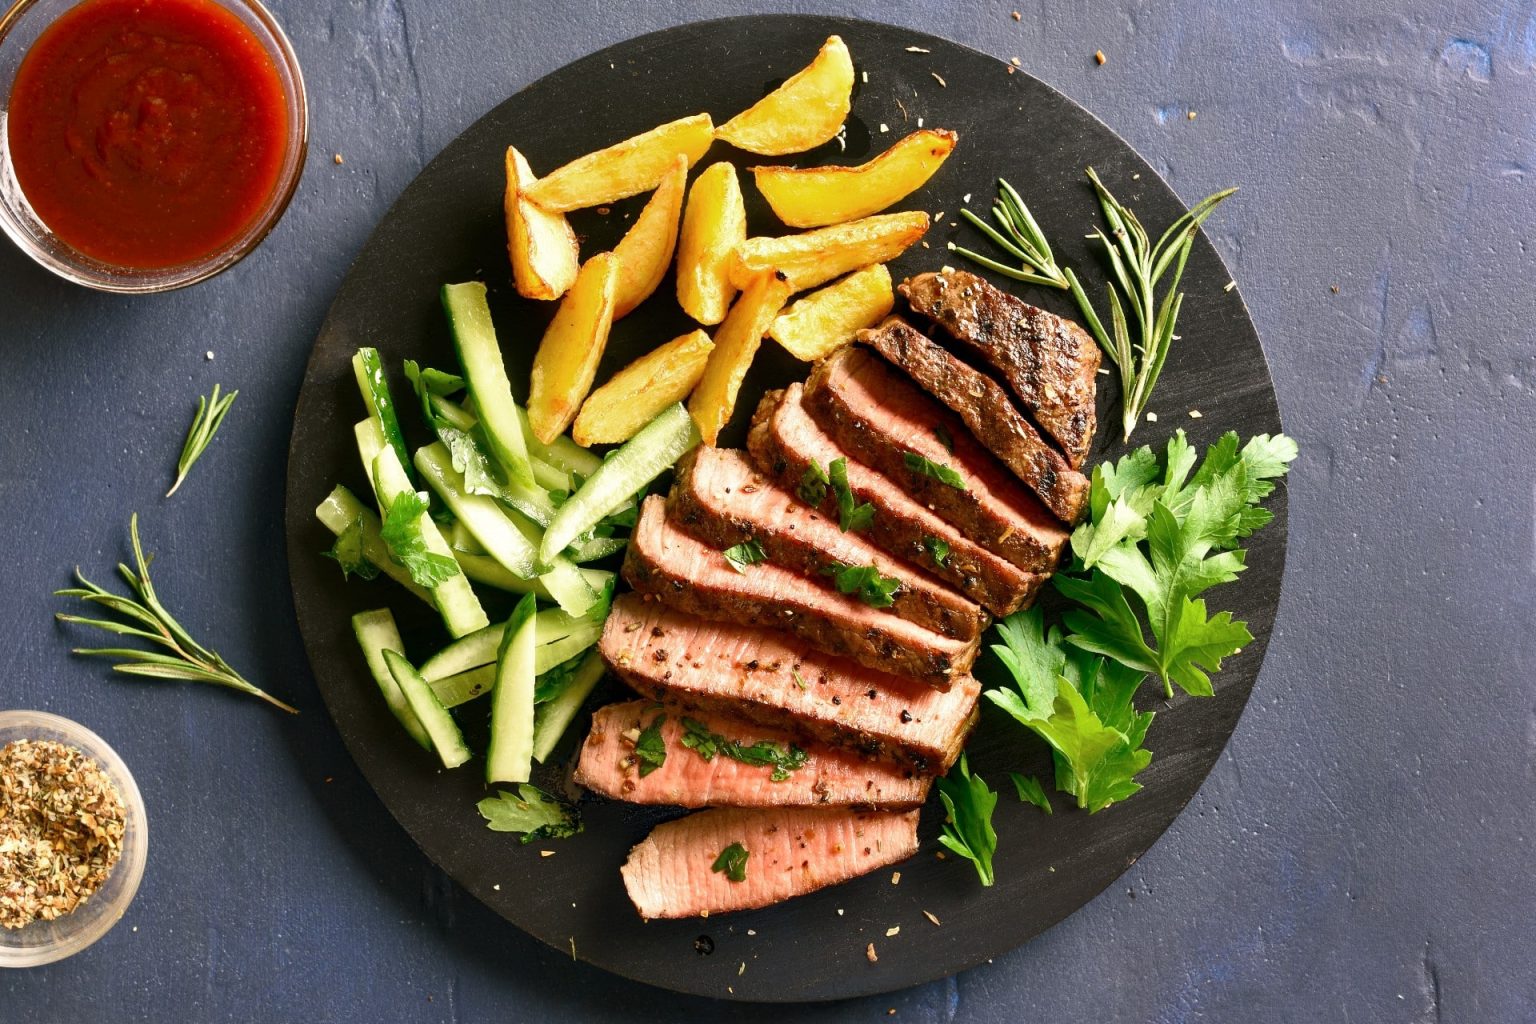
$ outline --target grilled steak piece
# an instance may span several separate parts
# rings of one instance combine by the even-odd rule
[[[931,780],[919,776],[911,766],[861,758],[856,752],[805,741],[791,731],[764,727],[732,715],[685,709],[680,704],[635,700],[598,709],[580,755],[574,778],[579,784],[611,798],[639,804],[663,804],[695,808],[709,806],[774,807],[829,805],[904,809],[921,805]],[[658,721],[666,759],[643,773],[636,751],[636,737]],[[710,747],[715,736],[740,744],[746,761]],[[684,743],[684,736],[696,737],[691,746]]]
[[[975,719],[980,686],[972,677],[958,678],[946,693],[909,678],[869,670],[849,661],[808,650],[787,635],[776,631],[717,622],[671,610],[655,600],[628,593],[614,600],[598,649],[611,669],[631,687],[648,697],[708,712],[737,714],[763,724],[789,729],[811,738],[868,755],[902,760],[923,773],[943,774],[955,760]]]
[[[836,884],[906,859],[917,851],[918,811],[857,813],[841,808],[722,808],[696,813],[658,826],[646,839],[632,849],[621,871],[627,892],[643,919],[683,918],[763,907]],[[747,853],[742,880],[734,881],[712,867],[731,844],[740,844]]]
[[[898,289],[917,313],[933,319],[965,348],[1002,376],[1042,428],[1059,443],[1071,467],[1080,469],[1092,443],[1096,427],[1095,388],[1101,353],[1095,339],[1076,323],[1027,304],[966,271],[948,270],[938,273],[924,273],[902,283]]]
[[[848,347],[817,363],[804,387],[805,407],[844,451],[901,484],[903,490],[977,543],[1025,569],[1054,565],[1069,536],[1065,528],[1030,491],[969,434],[962,422],[874,353],[862,347]],[[909,464],[915,455],[931,470],[935,464],[954,471],[963,487],[955,486]]]
[[[876,510],[870,525],[860,534],[878,546],[945,579],[999,617],[1010,613],[1030,601],[1046,575],[1024,570],[971,541],[935,513],[915,501],[890,479],[851,458],[847,460],[848,487],[857,501],[871,503]],[[767,393],[755,414],[747,445],[760,469],[783,487],[797,492],[812,460],[825,471],[835,459],[847,457],[804,410],[802,385],[794,384],[783,391]],[[824,515],[836,515],[836,504],[830,489],[820,507]],[[1039,570],[1047,571],[1052,565],[1043,560]]]
[[[809,645],[881,670],[916,677],[943,689],[968,671],[978,652],[979,640],[962,641],[940,635],[868,605],[858,598],[765,562],[738,573],[720,551],[692,537],[666,518],[664,499],[655,494],[645,500],[628,546],[622,572],[635,591],[654,595],[668,605],[700,616],[789,631]]]
[[[874,565],[881,575],[900,580],[890,612],[943,635],[969,641],[979,636],[989,619],[978,605],[865,540],[859,533],[841,531],[837,519],[826,517],[759,473],[743,452],[704,446],[695,449],[679,463],[667,506],[669,519],[707,544],[721,550],[751,541],[759,544],[769,563],[818,579],[829,565]]]
[[[859,332],[858,340],[874,348],[921,387],[956,412],[978,440],[1036,492],[1049,510],[1068,523],[1074,523],[1085,509],[1089,491],[1089,479],[1066,463],[1014,406],[1000,385],[944,349],[899,317],[891,317],[878,328]]]

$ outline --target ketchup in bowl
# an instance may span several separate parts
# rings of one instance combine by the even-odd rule
[[[60,241],[87,256],[114,266],[138,269],[165,268],[203,259],[232,245],[266,212],[283,175],[290,135],[289,104],[282,77],[267,47],[239,17],[213,0],[83,0],[43,30],[20,63],[9,98],[7,138],[16,180],[35,214]]]

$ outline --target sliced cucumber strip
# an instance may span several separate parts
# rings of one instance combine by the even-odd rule
[[[401,653],[385,649],[383,656],[389,670],[411,709],[427,733],[444,766],[451,769],[468,761],[472,755],[455,721],[430,688]]]
[[[396,407],[382,365],[378,349],[370,347],[362,347],[353,355],[352,364],[358,385],[371,419],[378,420],[385,442],[394,448],[403,465],[407,463],[408,455],[401,430]]]
[[[416,466],[423,479],[453,512],[461,524],[468,529],[486,552],[513,574],[522,578],[531,578],[538,575],[535,564],[537,549],[518,528],[495,500],[485,496],[466,493],[463,475],[453,468],[451,455],[443,444],[435,443],[417,450],[415,458]]]
[[[627,546],[627,539],[615,537],[596,537],[572,546],[567,553],[574,562],[583,563],[597,560],[619,552]]]
[[[561,608],[574,615],[584,615],[590,612],[601,597],[601,593],[590,585],[583,569],[568,558],[562,556],[557,558],[549,570],[538,577],[540,581]]]
[[[572,486],[571,473],[553,464],[530,451],[529,460],[536,485],[541,488],[568,494]],[[463,407],[444,397],[431,395],[433,411],[444,421],[456,429],[468,432],[479,422],[475,416]],[[531,436],[525,432],[525,436],[532,444]]]
[[[451,709],[490,692],[495,684],[496,668],[494,662],[438,680],[428,682],[444,707]]]
[[[493,457],[499,462],[511,481],[530,487],[535,486],[525,436],[518,418],[486,297],[486,287],[480,281],[443,286],[441,297],[462,367]]]
[[[455,520],[452,528],[445,533],[445,537],[449,542],[455,553],[455,558],[461,553],[485,556],[486,552],[462,520]]]
[[[492,693],[490,736],[486,767],[486,782],[526,782],[530,780],[534,726],[536,621],[534,596],[528,595],[521,599],[508,621],[496,665],[496,681]]]
[[[356,444],[365,474],[370,482],[374,481],[373,465],[380,452],[388,445],[382,428],[377,418],[372,416],[355,424],[354,429]],[[381,515],[386,511],[387,503],[378,495],[378,488],[375,482],[373,489]]]
[[[391,611],[386,608],[357,613],[352,618],[353,630],[371,674],[391,712],[411,736],[425,749],[432,750],[432,742],[427,732],[411,709],[384,658],[385,650],[404,655],[404,645]]]
[[[599,652],[593,650],[584,659],[562,692],[552,700],[536,707],[533,747],[533,759],[541,764],[548,758],[592,691],[603,676],[605,667]]]
[[[560,609],[545,609],[536,614],[537,673],[541,673],[571,658],[596,642],[602,632],[602,622],[581,616],[574,616]],[[496,623],[452,642],[423,663],[419,671],[430,683],[494,662],[504,637],[506,623]]]
[[[432,598],[427,590],[417,585],[406,570],[393,561],[381,536],[381,523],[377,513],[364,505],[346,486],[338,485],[316,509],[316,516],[323,525],[335,535],[339,536],[356,522],[361,522],[363,554],[379,570],[423,601],[432,604]]]
[[[595,453],[578,445],[566,435],[561,435],[547,445],[540,441],[534,435],[525,409],[518,405],[516,412],[531,455],[557,468],[586,478],[593,474],[604,460]]]
[[[555,520],[546,529],[540,551],[543,562],[549,563],[577,538],[591,529],[608,514],[629,500],[701,440],[693,419],[680,402],[665,410],[610,456],[560,508]]]

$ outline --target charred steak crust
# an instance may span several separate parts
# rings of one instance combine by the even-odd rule
[[[1072,468],[1081,467],[1090,449],[1096,429],[1095,387],[1102,354],[1093,338],[1076,323],[1025,303],[967,271],[947,270],[940,273],[924,273],[902,283],[898,289],[914,311],[935,321],[968,351],[999,373],[1040,425],[1059,444]]]
[[[1036,430],[1017,410],[1000,385],[951,354],[900,317],[890,317],[876,329],[860,331],[857,340],[872,347],[924,389],[957,413],[975,437],[1036,492],[1047,507],[1068,525],[1076,522],[1086,507],[1090,481],[1041,438]]]
[[[901,580],[890,610],[896,615],[946,636],[966,641],[978,638],[990,619],[978,605],[901,560],[894,558],[856,534],[841,531],[836,521],[824,516],[758,472],[743,452],[704,446],[694,449],[677,464],[675,482],[667,501],[668,518],[700,540],[720,550],[753,541],[760,545],[770,563],[816,579],[831,565],[875,565],[883,575]]]
[[[938,575],[998,617],[1027,606],[1045,579],[1044,573],[1027,572],[970,541],[947,523],[900,491],[894,482],[850,458],[849,477],[856,499],[876,505],[876,515],[862,536],[894,556]],[[758,468],[784,488],[795,492],[809,465],[804,443],[816,443],[822,470],[841,453],[801,407],[802,385],[794,384],[785,390],[766,393],[756,410],[747,443]],[[924,544],[930,536],[950,545],[944,561],[938,562]],[[836,515],[835,498],[829,493],[819,507],[823,515]]]

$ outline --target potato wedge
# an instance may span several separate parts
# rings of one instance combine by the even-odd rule
[[[659,346],[622,369],[587,398],[572,428],[572,436],[576,443],[585,447],[594,444],[614,444],[626,441],[668,406],[687,397],[702,376],[714,343],[701,328]]]
[[[551,444],[571,423],[590,390],[610,332],[620,263],[612,252],[595,254],[582,266],[574,284],[562,300],[539,345],[531,371],[528,417],[533,434],[543,444]]]
[[[856,166],[828,166],[804,169],[781,166],[751,167],[758,188],[781,221],[792,227],[807,228],[839,223],[879,213],[921,187],[941,166],[958,141],[955,132],[940,129],[924,129],[912,133],[866,163]]]
[[[765,269],[778,269],[788,276],[792,293],[812,288],[858,268],[894,259],[923,236],[929,225],[928,214],[920,211],[878,215],[789,236],[749,238],[736,247],[730,270],[731,281],[739,287]]]
[[[759,154],[774,156],[805,151],[830,140],[839,132],[850,110],[854,71],[849,50],[836,35],[829,37],[810,65],[795,74],[776,89],[717,129],[716,137],[740,149]]]
[[[676,246],[689,166],[687,155],[680,153],[675,156],[673,168],[662,181],[629,230],[613,250],[621,263],[615,299],[614,320],[624,317],[656,290],[670,265]]]
[[[783,274],[770,269],[757,275],[742,293],[715,334],[714,345],[704,372],[689,401],[688,408],[705,442],[712,445],[731,416],[742,381],[750,367],[761,340],[788,299],[789,285]]]
[[[524,297],[543,300],[556,300],[567,291],[576,278],[579,267],[579,246],[574,232],[563,214],[546,211],[526,198],[525,190],[536,180],[526,160],[518,150],[509,146],[505,155],[506,185],[504,207],[508,238],[508,247],[516,290]]]
[[[746,239],[746,217],[744,203],[735,168],[727,162],[718,162],[705,169],[690,188],[682,222],[678,253],[677,283],[678,301],[683,310],[695,320],[706,325],[718,324],[724,319],[737,288],[730,280],[730,268],[736,248]]]
[[[685,154],[690,167],[701,158],[713,140],[713,125],[709,114],[698,114],[671,122],[601,150],[579,157],[538,180],[525,191],[527,198],[547,210],[561,212],[597,206],[654,189],[672,169],[676,153]]]
[[[852,342],[857,331],[875,326],[889,315],[895,303],[890,273],[884,264],[876,264],[854,273],[797,301],[777,316],[769,332],[771,337],[798,359],[809,362],[819,359]]]

